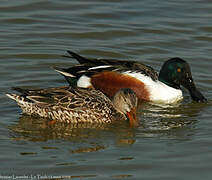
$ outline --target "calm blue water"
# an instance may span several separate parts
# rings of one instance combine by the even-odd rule
[[[211,50],[212,40],[212,2],[195,0],[180,1],[170,0],[165,1],[147,0],[142,1],[134,0],[130,1],[112,0],[103,1],[99,0],[75,0],[69,1],[65,0],[45,1],[19,0],[21,1],[1,1],[0,10],[0,60],[0,116],[0,159],[1,163],[0,170],[0,179],[8,178],[13,179],[71,179],[161,179],[166,180],[175,179],[212,179],[212,108],[211,104],[212,94]],[[136,129],[130,129],[125,125],[118,127],[85,126],[81,127],[60,124],[50,127],[45,124],[43,120],[22,115],[20,110],[14,102],[6,97],[5,93],[11,91],[10,87],[15,86],[41,88],[61,86],[66,84],[65,80],[50,67],[55,66],[67,67],[78,62],[61,56],[66,54],[66,50],[72,50],[89,57],[113,58],[139,61],[150,65],[159,70],[163,62],[169,58],[178,56],[188,61],[191,66],[193,77],[200,91],[208,98],[209,102],[205,104],[201,104],[192,102],[186,90],[184,101],[176,105],[162,106],[144,103],[139,107],[138,117],[142,125]]]

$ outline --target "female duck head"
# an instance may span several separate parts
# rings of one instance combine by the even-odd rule
[[[122,114],[126,116],[129,120],[131,126],[136,127],[134,126],[138,126],[138,123],[136,117],[136,109],[138,101],[137,97],[134,91],[128,88],[124,88],[122,89],[121,89],[114,95],[113,100],[114,107]]]

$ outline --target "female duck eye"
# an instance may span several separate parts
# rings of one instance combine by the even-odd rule
[[[181,72],[181,68],[177,68],[177,72]]]

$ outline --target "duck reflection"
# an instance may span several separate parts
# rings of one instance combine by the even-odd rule
[[[16,141],[20,140],[35,141],[62,140],[61,139],[73,142],[79,142],[77,143],[85,142],[89,143],[89,147],[82,148],[74,150],[71,150],[72,153],[100,151],[106,147],[105,143],[107,138],[113,137],[114,140],[114,133],[116,138],[115,143],[122,144],[131,144],[135,142],[135,130],[129,127],[129,123],[125,122],[122,122],[114,124],[85,123],[74,123],[76,124],[59,123],[49,124],[49,120],[44,118],[34,117],[28,115],[22,114],[17,124],[10,126],[9,128],[11,131],[11,138]],[[99,143],[93,143],[97,141]]]

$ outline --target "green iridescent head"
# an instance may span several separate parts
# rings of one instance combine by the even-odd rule
[[[206,102],[207,100],[197,89],[194,83],[189,65],[186,61],[181,59],[182,58],[172,58],[170,59],[164,63],[161,69],[159,76],[159,80],[164,83],[176,89],[180,89],[181,87],[180,88],[181,85],[187,89],[188,89],[191,96],[194,101],[201,102]]]

